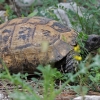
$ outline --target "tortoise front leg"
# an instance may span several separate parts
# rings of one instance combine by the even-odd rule
[[[74,61],[73,55],[74,57],[74,52],[72,51],[70,52],[61,60],[54,65],[58,68],[58,70],[64,73],[74,72],[75,70],[76,65],[77,63],[75,59]]]
[[[75,70],[75,61],[73,57],[73,56],[72,52],[70,55],[69,53],[66,57],[66,64],[63,66],[65,74],[67,72],[74,72]]]

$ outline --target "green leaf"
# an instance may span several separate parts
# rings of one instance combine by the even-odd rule
[[[38,12],[35,11],[31,13],[26,17],[32,17],[36,15],[37,15]]]
[[[0,4],[4,3],[6,1],[4,0],[0,0]]]
[[[78,85],[77,86],[73,86],[74,91],[78,94],[80,95],[84,95],[88,92],[88,88],[86,86],[82,86]]]

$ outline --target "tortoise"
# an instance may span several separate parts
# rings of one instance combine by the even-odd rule
[[[73,50],[74,46],[78,45],[77,44],[76,37],[77,39],[78,34],[75,30],[68,27],[54,20],[48,18],[42,17],[32,17],[30,18],[17,18],[7,22],[0,25],[0,57],[6,65],[10,72],[13,73],[19,73],[17,72],[26,73],[33,73],[36,69],[36,68],[39,64],[43,64],[44,65],[50,63],[56,63],[54,64],[58,66],[54,66],[59,69],[60,68],[62,67],[64,70],[64,72],[69,72],[73,70],[74,70],[75,66],[74,65],[75,62],[73,58],[74,51]],[[85,46],[88,51],[91,51],[100,47],[100,36],[98,35],[89,35],[87,41],[85,42]],[[47,51],[46,49],[45,53],[42,49],[42,43],[46,41],[48,45]],[[0,69],[4,69],[1,61],[0,65]]]

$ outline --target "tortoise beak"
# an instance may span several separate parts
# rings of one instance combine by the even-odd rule
[[[99,48],[100,46],[100,35],[88,35],[88,38],[86,42],[85,41],[85,46],[88,51],[92,51]]]

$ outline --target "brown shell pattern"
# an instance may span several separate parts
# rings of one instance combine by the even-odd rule
[[[63,25],[58,22],[47,18],[39,17],[33,17],[31,18],[22,18],[14,19],[10,21],[0,25],[0,56],[6,64],[10,71],[15,73],[18,72],[27,72],[32,73],[36,68],[38,64],[43,64],[55,62],[61,60],[65,55],[66,57],[67,53],[73,49],[73,45],[75,45],[75,41],[77,34],[74,30],[67,27]],[[41,45],[43,41],[47,41],[49,45],[49,46],[46,52],[42,52],[41,49]],[[0,67],[3,68],[2,65]]]

